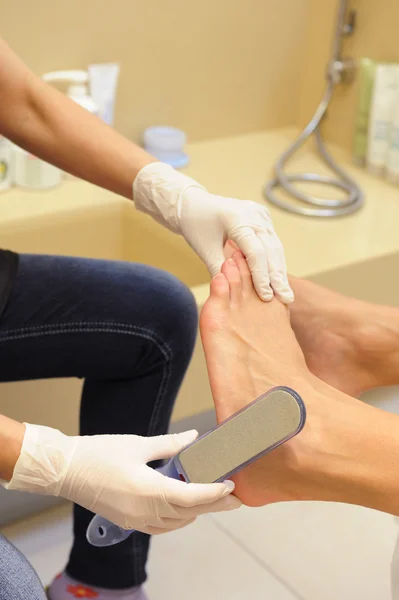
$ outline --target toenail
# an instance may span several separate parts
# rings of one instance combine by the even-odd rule
[[[274,295],[273,292],[264,292],[260,294],[262,300],[268,302],[272,300]]]

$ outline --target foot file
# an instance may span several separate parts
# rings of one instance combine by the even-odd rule
[[[167,476],[190,483],[206,483],[221,482],[229,478],[250,464],[298,434],[304,426],[306,415],[305,406],[300,396],[293,390],[287,387],[275,387],[190,444],[158,471]],[[87,531],[87,538],[90,544],[101,547],[117,544],[127,538],[134,530],[125,530],[97,514],[92,520]]]

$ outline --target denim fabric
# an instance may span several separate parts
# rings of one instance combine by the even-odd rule
[[[45,600],[46,596],[37,574],[26,559],[5,537],[0,534],[0,600]]]
[[[149,436],[166,433],[176,395],[192,355],[197,329],[197,312],[194,300],[188,289],[172,276],[159,270],[138,264],[64,257],[21,255],[18,273],[6,308],[0,320],[0,381],[17,381],[47,378],[74,377],[84,378],[80,417],[80,434],[85,435],[109,433],[134,434]],[[146,578],[145,567],[150,537],[140,533],[133,534],[124,542],[111,548],[95,548],[89,545],[85,536],[92,513],[76,505],[74,511],[74,541],[66,571],[75,579],[95,586],[116,589],[140,585]],[[57,411],[57,397],[52,401]]]

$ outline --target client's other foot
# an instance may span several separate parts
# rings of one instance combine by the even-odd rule
[[[348,297],[306,280],[290,276],[290,283],[295,295],[295,301],[290,306],[291,324],[305,356],[306,362],[311,372],[324,381],[340,390],[353,396],[377,386],[393,385],[399,383],[399,309],[370,303]],[[225,247],[225,257],[229,259],[238,248],[233,242],[228,241]]]
[[[305,356],[309,369],[322,380],[351,395],[356,396],[362,392],[380,385],[390,385],[398,382],[399,346],[399,335],[395,324],[399,318],[399,309],[376,305],[347,297],[306,280],[290,278],[290,283],[295,293],[295,302],[290,306],[291,324]]]
[[[256,462],[234,477],[237,496],[246,504],[254,506],[285,500],[324,500],[348,502],[399,513],[399,502],[392,508],[392,500],[398,493],[386,497],[380,490],[396,485],[399,460],[399,418],[363,404],[328,386],[309,372],[301,350],[290,326],[287,308],[276,299],[268,303],[262,302],[253,288],[246,261],[239,252],[235,256],[223,265],[222,272],[212,280],[210,297],[201,313],[201,332],[218,421],[222,421],[275,385],[286,385],[296,390],[302,397],[306,405],[307,419],[303,431],[293,439]],[[395,453],[394,468],[386,464],[387,453]]]

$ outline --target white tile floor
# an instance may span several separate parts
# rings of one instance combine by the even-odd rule
[[[312,503],[290,503],[255,509],[242,509],[234,512],[199,519],[194,525],[179,532],[154,538],[149,568],[149,579],[147,590],[151,600],[380,600],[391,600],[390,583],[390,563],[399,527],[391,516],[347,505]],[[0,530],[22,550],[34,566],[45,584],[65,565],[71,540],[71,520],[69,507],[62,507],[17,524],[5,527]]]

